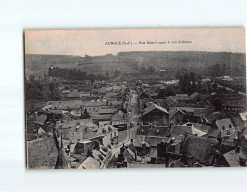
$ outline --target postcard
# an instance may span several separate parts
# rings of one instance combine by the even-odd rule
[[[246,100],[246,61],[245,28],[168,28],[166,29],[102,29],[80,30],[28,30],[24,31],[25,69],[25,109],[26,161],[27,169],[96,169],[119,168],[170,168],[211,167],[243,167],[247,165],[247,123]]]

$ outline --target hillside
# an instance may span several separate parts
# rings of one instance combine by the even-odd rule
[[[40,75],[47,73],[48,69],[51,65],[62,68],[73,68],[80,69],[84,72],[98,74],[105,74],[107,71],[111,76],[117,70],[126,73],[137,73],[141,71],[143,66],[146,68],[152,66],[156,71],[165,70],[173,71],[175,75],[176,70],[185,70],[197,72],[203,75],[209,75],[210,73],[209,69],[216,64],[225,64],[228,68],[227,74],[234,75],[244,74],[243,66],[245,70],[245,54],[240,53],[218,52],[207,52],[185,51],[142,51],[140,52],[121,52],[116,55],[109,54],[104,56],[88,56],[84,57],[60,55],[37,55],[29,54],[25,55],[25,59],[26,75],[29,76],[32,74]],[[222,74],[226,74],[223,70]]]

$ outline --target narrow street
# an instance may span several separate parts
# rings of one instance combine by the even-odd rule
[[[131,111],[128,117],[131,124],[132,122],[133,126],[134,127],[127,127],[129,128],[125,131],[124,132],[126,137],[115,146],[112,150],[112,156],[116,155],[120,153],[120,147],[122,147],[123,143],[126,145],[128,145],[129,144],[131,139],[134,138],[137,128],[137,124],[141,115],[139,112],[138,99],[138,95],[136,91],[135,90],[131,90],[132,94],[132,97],[130,101],[130,105]]]

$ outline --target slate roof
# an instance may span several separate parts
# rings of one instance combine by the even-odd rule
[[[91,118],[95,120],[110,120],[112,116],[112,114],[106,114],[104,115],[92,115]]]
[[[180,109],[173,107],[175,108],[171,108],[169,111],[169,118],[172,118],[176,113],[181,112],[182,114],[186,114],[181,110]]]
[[[44,124],[47,119],[47,115],[42,115],[44,114],[37,116],[34,121],[34,123],[41,125],[45,125]]]
[[[99,169],[100,167],[100,163],[98,161],[91,157],[88,157],[88,158],[84,160],[80,166],[79,165],[78,169]]]
[[[98,136],[97,131],[93,131],[89,130],[88,131],[84,133],[83,138],[84,139],[92,139],[97,137],[101,137],[101,135],[99,135]]]
[[[85,105],[85,107],[91,107],[104,106],[108,105],[111,106],[109,105],[116,106],[117,106],[121,104],[123,102],[121,101],[89,101],[91,102],[87,102]]]
[[[41,127],[38,129],[38,134],[41,134],[46,133]]]
[[[185,135],[188,134],[192,134],[192,126],[186,126],[176,125],[172,125],[171,128],[171,135],[173,138],[174,136],[176,140],[181,140],[179,141],[183,140]]]
[[[240,126],[244,124],[244,123],[240,115],[241,114],[236,114],[238,115],[232,115],[231,118],[233,123],[235,127],[238,126]]]
[[[146,136],[145,138],[145,142],[149,144],[149,146],[153,147],[157,147],[157,144],[160,144],[161,142],[165,142],[164,143],[168,141],[170,139],[166,137],[156,136]]]
[[[144,111],[143,115],[145,115],[149,113],[155,109],[157,109],[167,114],[169,114],[167,110],[166,109],[162,107],[157,105],[158,104],[151,104],[151,105],[144,109]]]
[[[142,127],[141,125],[141,129],[143,129],[145,134],[150,135],[157,135],[157,129],[159,133],[158,137],[159,136],[168,136],[170,133],[170,128],[167,126],[152,126],[146,125],[148,126],[143,125]]]
[[[120,110],[119,110],[114,114],[112,115],[111,120],[114,121],[122,120],[126,120],[125,114]]]
[[[234,150],[232,150],[224,154],[223,155],[229,165],[229,166],[234,167],[240,167],[240,161],[239,163],[240,153],[236,152],[235,148]]]
[[[193,123],[193,126],[198,129],[206,133],[208,133],[211,128],[210,126],[198,123]]]
[[[206,118],[206,120],[208,120],[209,122],[219,119],[221,117],[221,113],[219,112],[214,112],[212,113],[204,118]]]
[[[196,92],[190,95],[190,99],[192,99],[201,94],[198,93]]]
[[[245,113],[239,113],[240,116],[243,121],[246,121],[247,119],[247,112],[243,112]]]

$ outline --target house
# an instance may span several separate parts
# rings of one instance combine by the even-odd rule
[[[173,85],[177,85],[179,82],[179,80],[167,80],[169,81],[164,81],[164,85],[169,85],[169,86]]]
[[[171,107],[176,107],[178,105],[178,101],[172,98],[173,97],[168,97],[169,98],[166,98],[165,103],[169,109]]]
[[[170,109],[175,109],[175,108],[179,109],[185,113],[196,116],[200,117],[204,117],[209,115],[212,109],[212,108],[207,106],[205,107],[199,107],[195,105],[186,105],[182,106],[170,107]]]
[[[99,162],[95,159],[91,157],[87,157],[89,158],[86,158],[78,168],[79,169],[99,169],[100,167],[100,162]]]
[[[178,125],[182,123],[182,120],[185,114],[185,112],[177,108],[171,108],[169,111],[169,124],[172,125]]]
[[[137,134],[141,135],[158,136],[169,136],[170,134],[170,128],[167,126],[150,125],[141,125],[137,130]]]
[[[225,136],[229,136],[235,132],[235,129],[233,124],[230,118],[225,118],[217,120],[216,119],[216,124],[221,133],[222,138],[223,137]]]
[[[70,93],[70,90],[68,89],[64,90],[62,90],[62,94],[66,94],[66,95]]]
[[[71,143],[77,143],[79,141],[83,140],[84,137],[84,133],[87,131],[87,127],[85,125],[81,125],[77,124],[79,125],[75,125],[69,128],[69,139]]]
[[[128,121],[127,115],[120,110],[119,110],[114,114],[112,115],[111,120],[113,126],[116,127],[125,126],[129,126],[130,124],[129,119]]]
[[[178,101],[189,101],[190,100],[190,96],[189,98],[188,94],[177,94],[175,96],[171,96],[167,97],[175,100]]]
[[[49,106],[53,109],[51,110],[63,110],[67,111],[76,110],[80,110],[84,108],[85,102],[84,102],[81,100],[77,100],[73,99],[73,100],[55,101],[48,101],[47,104]]]
[[[208,133],[211,129],[213,127],[203,124],[197,123],[193,123],[193,127],[195,127],[195,128],[200,130],[208,134]]]
[[[242,113],[236,113],[238,114],[233,114],[230,116],[234,126],[236,130],[241,130],[245,129],[245,125],[246,125],[242,119],[243,118],[239,115]]]
[[[93,114],[91,117],[92,120],[94,124],[100,125],[99,124],[99,122],[107,121],[111,121],[112,115],[113,114],[107,114],[101,115],[97,114]]]
[[[106,115],[112,114],[112,115],[118,111],[118,108],[114,107],[101,107],[99,110],[98,114],[103,115],[107,114]]]
[[[88,113],[93,114],[91,113],[96,113],[101,112],[99,111],[103,108],[119,108],[122,102],[120,101],[115,101],[99,100],[95,101],[93,100],[89,102],[86,102],[85,107],[83,108],[87,109]]]
[[[195,125],[199,123],[187,123],[181,126],[191,126],[192,128],[192,133],[190,133],[199,137],[201,137],[207,135],[207,132],[203,131],[200,129],[198,129],[203,127],[200,125]]]
[[[174,96],[170,96],[167,98],[175,99],[173,100],[180,101],[188,101],[193,102],[198,101],[199,97],[200,99],[200,94],[196,92],[190,95],[190,96],[187,94],[177,94]]]
[[[94,143],[90,140],[85,139],[83,140],[77,141],[76,143],[72,144],[70,144],[70,152],[73,154],[87,154],[88,151],[92,149],[91,148],[93,144]]]
[[[245,112],[246,110],[246,100],[224,100],[222,104],[222,110],[227,113],[231,114],[232,113],[236,113]]]
[[[136,139],[131,139],[131,143],[128,146],[131,150],[135,152],[136,150],[137,154],[137,155],[142,156],[143,156],[150,152],[150,148],[148,143],[143,140],[139,139],[137,135],[135,138]]]
[[[76,91],[73,91],[69,92],[66,96],[67,98],[80,99],[81,97],[81,92]]]
[[[103,145],[111,145],[112,142],[116,144],[118,143],[118,129],[111,125],[104,125],[106,126],[99,127],[97,133],[99,135],[104,135],[104,137],[102,141],[103,141]]]
[[[167,137],[161,136],[157,136],[158,135],[154,136],[145,136],[145,137],[144,141],[151,147],[158,147],[156,146],[162,142],[166,143],[167,141],[168,143],[169,138]]]
[[[142,117],[143,125],[149,125],[149,124],[161,126],[168,126],[169,124],[169,115],[168,111],[164,108],[156,104],[152,104],[150,105],[144,109],[143,115]]]
[[[172,125],[171,128],[171,137],[174,137],[176,142],[179,142],[183,140],[185,136],[189,134],[191,135],[195,135],[201,137],[205,135],[206,135],[206,133],[198,129],[194,128],[192,124],[188,125],[190,124],[186,124],[184,125]]]

